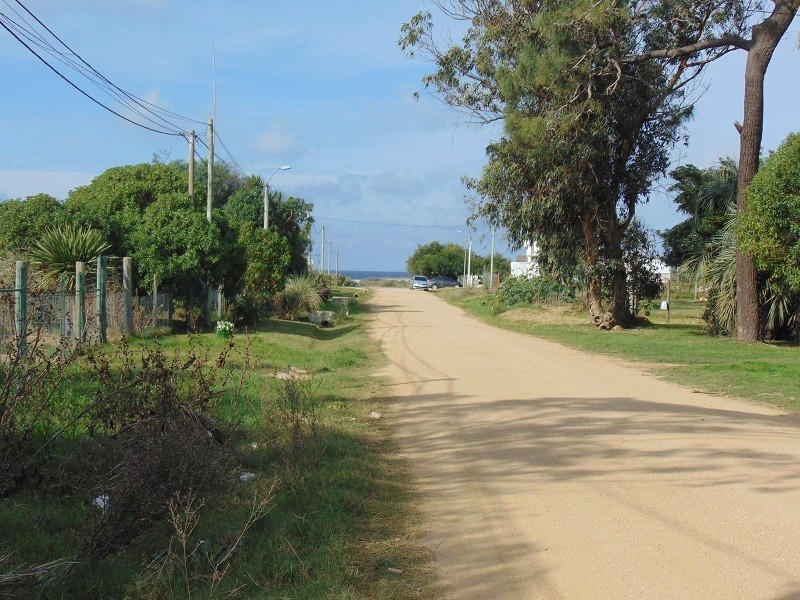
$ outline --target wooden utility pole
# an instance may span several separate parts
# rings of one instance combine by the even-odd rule
[[[214,148],[214,131],[213,118],[209,120],[208,129],[209,147],[207,166],[208,179],[207,184],[207,199],[206,214],[208,222],[211,222],[212,216],[213,192],[212,184],[213,180]]]
[[[494,259],[495,237],[495,229],[496,228],[492,227],[492,238],[491,245],[490,264],[490,268],[489,289],[493,289],[494,283]]]
[[[214,152],[214,120],[211,118],[208,125],[209,151],[207,165],[208,163],[208,177],[206,214],[208,222],[211,223],[212,217],[213,191],[213,174]],[[213,294],[210,281],[206,279],[206,295],[205,318],[206,324],[210,326],[212,310],[211,309]]]
[[[325,260],[324,262],[325,246],[325,227],[326,226],[322,225],[321,232],[321,240],[320,263],[320,272],[324,273],[324,268]]]
[[[195,131],[191,130],[189,133],[189,147],[188,178],[188,193],[191,199],[194,195],[195,187]]]

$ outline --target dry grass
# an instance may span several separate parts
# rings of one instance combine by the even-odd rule
[[[585,312],[578,309],[571,305],[538,305],[530,307],[522,307],[511,309],[499,315],[499,319],[515,322],[525,322],[540,325],[582,325],[587,323],[587,316]]]

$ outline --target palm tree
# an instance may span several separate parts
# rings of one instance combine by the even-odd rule
[[[680,270],[694,278],[697,284],[707,288],[709,300],[707,318],[715,331],[730,334],[736,330],[736,256],[737,244],[735,231],[737,211],[736,204],[738,166],[733,158],[720,159],[718,166],[703,170],[703,182],[698,188],[698,192],[694,205],[696,209],[694,216],[698,221],[712,217],[719,218],[719,229],[701,251],[681,265]],[[787,290],[771,286],[761,291],[761,305],[765,315],[764,322],[765,331],[774,335],[782,329],[793,326],[800,298]]]

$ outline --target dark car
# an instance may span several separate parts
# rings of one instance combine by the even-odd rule
[[[463,287],[461,283],[449,277],[443,276],[439,276],[429,280],[430,289],[435,290],[440,288],[451,287]]]

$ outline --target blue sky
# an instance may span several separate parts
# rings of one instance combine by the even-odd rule
[[[405,261],[418,245],[435,240],[465,243],[467,214],[461,177],[479,175],[486,145],[498,135],[498,129],[474,128],[423,90],[419,80],[431,67],[423,61],[407,59],[397,45],[400,25],[426,6],[425,0],[307,0],[303,2],[174,0],[29,0],[23,3],[63,40],[116,85],[165,109],[206,122],[213,111],[212,56],[216,66],[216,126],[221,139],[243,171],[268,176],[281,164],[293,169],[277,173],[270,184],[285,193],[301,197],[315,204],[315,256],[319,251],[319,230],[323,225],[343,270],[404,270]],[[4,31],[0,29],[0,70],[4,82],[0,103],[0,200],[47,192],[61,199],[110,167],[151,161],[153,154],[184,159],[189,151],[183,139],[155,134],[136,127],[101,109],[64,83]],[[712,65],[703,80],[707,88],[689,125],[690,143],[674,151],[675,164],[692,163],[706,167],[722,156],[738,156],[738,138],[732,121],[741,120],[744,53],[735,53]],[[776,53],[768,73],[764,149],[774,149],[789,132],[800,130],[796,75],[800,61],[796,47],[798,28],[796,22]],[[650,227],[663,230],[682,219],[660,185],[639,213]],[[476,251],[488,254],[489,240],[484,228],[474,233]],[[9,14],[14,0],[0,0],[0,12]],[[509,256],[512,252],[498,235],[497,249]]]

